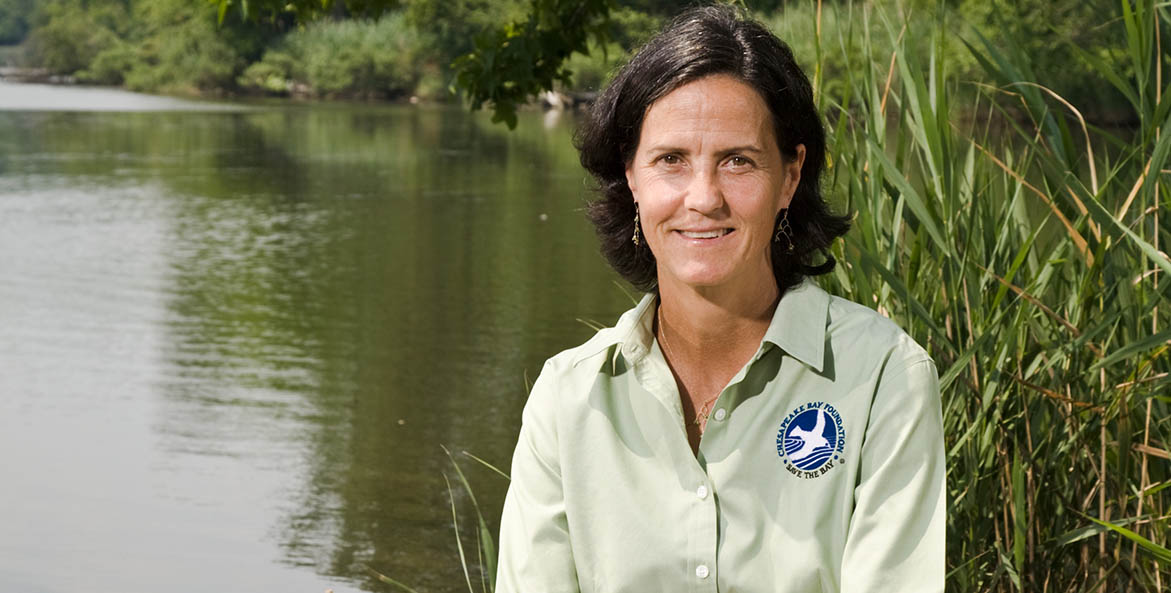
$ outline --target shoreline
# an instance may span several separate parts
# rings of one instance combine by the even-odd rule
[[[49,70],[42,68],[27,68],[11,66],[0,66],[0,81],[16,83],[29,83],[69,85],[76,84],[76,78],[69,76],[52,74]]]
[[[136,91],[121,85],[107,85],[81,82],[75,76],[55,74],[44,68],[25,68],[0,65],[0,83],[15,84],[46,85],[68,88],[90,88],[188,100],[267,101],[292,104],[323,103],[358,103],[388,105],[460,105],[458,100],[427,100],[414,95],[391,98],[344,94],[321,96],[316,96],[307,90],[278,94],[266,94],[228,91],[223,89],[208,91],[190,90],[186,92]],[[587,108],[597,96],[597,92],[573,92],[547,91],[520,107],[526,111],[577,111]]]
[[[316,96],[309,88],[297,87],[284,94],[240,92],[223,89],[202,91],[195,89],[174,92],[150,91],[135,91],[120,85],[106,85],[80,82],[74,76],[55,74],[44,68],[31,68],[11,66],[0,66],[0,82],[20,84],[44,84],[67,87],[84,87],[114,90],[191,100],[257,100],[296,104],[317,102],[334,103],[359,103],[393,105],[457,105],[461,102],[456,98],[449,100],[424,99],[414,95],[402,96],[391,98],[357,94],[344,94]],[[527,110],[552,111],[579,111],[587,108],[597,98],[598,92],[568,91],[545,91],[520,108]],[[1086,119],[1091,125],[1109,128],[1129,128],[1137,125],[1134,115],[1114,110],[1105,112],[1085,114]],[[960,121],[975,121],[979,116],[974,113],[953,113]],[[1026,121],[1027,117],[1022,113],[1017,115],[1018,121]]]

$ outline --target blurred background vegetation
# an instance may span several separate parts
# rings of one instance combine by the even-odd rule
[[[520,103],[546,85],[571,93],[598,90],[614,67],[679,8],[678,2],[662,0],[607,1],[509,0],[251,0],[0,0],[0,65],[32,69],[84,83],[123,86],[132,90],[178,94],[255,94],[328,98],[454,100],[458,70],[475,70],[476,59],[490,52],[487,68],[458,82],[474,103]],[[1090,48],[1096,58],[1124,75],[1130,66],[1125,55],[1125,32],[1101,17],[1118,11],[1114,0],[906,0],[865,4],[898,6],[907,19],[944,22],[956,36],[943,57],[960,78],[988,81],[988,77],[958,39],[978,33],[997,44],[1010,39],[1028,59],[1036,82],[1059,92],[1094,120],[1135,121],[1122,96],[1108,85],[1094,84],[1089,61],[1072,58],[1074,48]],[[816,10],[829,34],[853,3],[768,0],[746,0],[742,3],[768,23],[811,23]],[[820,60],[827,84],[837,84],[850,56],[837,51],[818,54],[812,30],[789,27],[787,38],[802,61]],[[889,53],[889,45],[873,21],[870,31],[852,31],[873,36],[875,53]],[[515,50],[525,73],[504,71],[509,52],[492,50],[505,46]],[[529,78],[546,65],[552,69],[535,81]],[[501,96],[504,87],[516,87],[513,95]]]

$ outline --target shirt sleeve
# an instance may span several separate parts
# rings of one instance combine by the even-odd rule
[[[579,589],[569,534],[558,450],[556,418],[556,389],[551,364],[547,364],[534,384],[522,416],[522,424],[512,463],[511,482],[507,493],[501,518],[499,563],[495,591],[499,593],[577,593]]]
[[[941,407],[937,372],[931,359],[918,359],[880,379],[862,446],[859,480],[854,491],[854,507],[848,531],[841,572],[843,593],[880,592],[917,593],[943,593],[945,577],[945,467]]]

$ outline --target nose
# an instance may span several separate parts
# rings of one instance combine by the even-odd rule
[[[724,205],[724,199],[718,176],[715,171],[704,168],[697,170],[693,176],[689,185],[685,202],[686,208],[705,214],[719,210]]]

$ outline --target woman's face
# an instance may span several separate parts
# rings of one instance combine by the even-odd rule
[[[639,208],[642,232],[657,261],[659,286],[758,288],[761,282],[773,283],[769,248],[778,211],[788,206],[797,187],[804,158],[804,145],[797,146],[795,159],[783,159],[775,137],[772,116],[760,95],[751,87],[728,75],[713,75],[683,85],[652,104],[643,121],[638,147],[626,170],[627,181]]]

